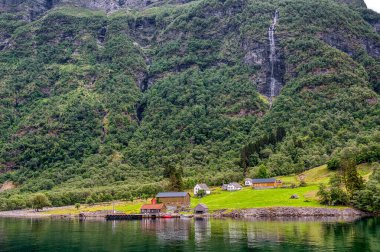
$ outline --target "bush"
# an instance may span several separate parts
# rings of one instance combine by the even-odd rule
[[[18,195],[16,195],[9,198],[9,199],[4,202],[5,208],[7,210],[12,210],[23,209],[27,207],[27,203],[25,199],[25,198],[22,197]]]
[[[76,203],[75,206],[75,207],[78,211],[81,206],[80,203]]]
[[[302,180],[299,185],[301,187],[306,187],[307,185],[307,183],[303,180]]]
[[[93,197],[91,196],[89,196],[87,197],[85,202],[87,203],[85,204],[94,205],[95,203],[95,201]]]
[[[342,188],[334,186],[327,188],[325,184],[321,184],[318,191],[317,196],[319,196],[319,200],[321,204],[332,206],[341,205],[347,205],[349,202],[349,197],[348,195]]]
[[[41,194],[36,194],[31,200],[31,204],[36,211],[42,210],[45,207],[51,206],[51,203],[45,194],[39,193]]]
[[[198,191],[196,196],[200,198],[204,197],[206,195],[206,191],[202,189],[198,190]]]
[[[340,160],[338,158],[334,157],[335,158],[331,158],[327,163],[327,167],[329,170],[333,170],[333,171],[338,169],[340,166]]]

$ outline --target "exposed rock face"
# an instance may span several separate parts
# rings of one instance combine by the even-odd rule
[[[16,186],[12,183],[14,182],[7,181],[9,182],[6,182],[2,185],[0,185],[0,192],[5,192],[3,191],[14,189]]]
[[[352,42],[346,38],[345,38],[343,34],[335,33],[329,33],[331,34],[326,34],[322,36],[323,41],[324,41],[331,46],[332,46],[346,53],[351,56],[354,56],[356,52],[357,48],[352,45],[358,45],[360,46],[367,51],[370,56],[380,59],[380,48],[379,44],[375,41],[367,39],[365,40],[358,39],[354,40],[357,42]]]
[[[378,32],[376,33],[380,33],[380,21],[377,22],[372,25],[374,26],[376,31]]]
[[[284,82],[283,78],[285,73],[284,61],[283,56],[281,50],[278,45],[278,39],[275,33],[276,27],[279,17],[279,13],[277,10],[273,15],[272,19],[272,23],[268,30],[268,43],[266,44],[258,43],[256,42],[252,44],[248,43],[243,43],[244,51],[246,51],[244,58],[244,63],[253,66],[259,66],[261,69],[256,77],[257,85],[259,92],[270,98],[270,101],[274,97],[279,95],[281,89]]]
[[[376,32],[380,34],[380,13],[378,13],[372,10],[364,8],[361,8],[359,11],[365,21],[366,21],[373,27]]]
[[[273,96],[277,96],[280,92],[282,85],[284,82],[285,67],[284,62],[284,56],[281,50],[278,45],[278,38],[274,37],[275,56],[275,60],[271,62],[269,59],[271,57],[270,53],[271,49],[269,45],[269,39],[267,44],[262,43],[245,41],[242,43],[245,54],[243,59],[244,63],[252,67],[258,67],[261,69],[254,78],[259,92],[265,96],[270,97],[272,93],[271,86],[271,79],[274,78],[277,84],[275,87]]]
[[[345,3],[352,6],[357,7],[362,7],[366,8],[366,4],[365,4],[364,0],[336,0],[336,1],[341,3]]]
[[[68,5],[77,7],[88,8],[94,10],[103,10],[108,12],[113,11],[124,8],[131,9],[140,9],[149,6],[166,3],[166,2],[174,4],[179,3],[183,3],[193,1],[191,0],[172,0],[168,1],[162,0],[2,0],[0,3],[0,11],[13,12],[21,12],[25,13],[26,19],[33,20],[37,17],[42,14],[48,10],[59,6]]]

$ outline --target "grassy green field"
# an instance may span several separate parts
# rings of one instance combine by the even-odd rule
[[[308,185],[304,187],[288,188],[283,188],[259,190],[254,190],[250,188],[245,188],[241,191],[231,192],[223,191],[219,188],[214,188],[211,195],[201,199],[193,198],[191,204],[193,208],[199,203],[203,203],[207,205],[211,211],[221,209],[241,209],[248,208],[271,207],[279,206],[302,207],[320,207],[317,196],[318,185],[322,183],[328,183],[330,177],[334,175],[334,171],[328,170],[326,165],[323,165],[304,172],[305,181]],[[291,175],[287,176],[282,176],[277,178],[283,181],[284,185],[289,185],[293,184],[298,186],[300,182],[298,175]],[[364,179],[368,179],[368,178],[372,172],[372,167],[366,164],[358,165],[358,172]],[[299,198],[297,199],[290,199],[292,194],[297,194]]]
[[[240,191],[232,192],[222,191],[221,188],[212,188],[212,194],[201,199],[194,197],[191,198],[191,207],[195,207],[199,203],[203,203],[207,205],[211,211],[226,209],[232,210],[237,209],[268,207],[285,206],[294,207],[320,207],[316,194],[320,183],[327,183],[334,172],[327,169],[326,164],[307,171],[303,173],[305,176],[305,180],[308,186],[302,187],[256,190],[246,187]],[[77,214],[81,212],[91,212],[103,210],[113,210],[112,202],[90,206],[91,205],[84,205],[78,210],[73,206],[44,212],[50,214]],[[138,213],[141,205],[151,201],[137,200],[133,202],[118,202],[114,204],[117,211],[128,213]],[[284,185],[289,185],[293,184],[298,186],[300,182],[298,175],[290,175],[288,176],[277,177],[283,181]],[[358,173],[367,180],[372,172],[372,167],[366,164],[358,165]],[[297,194],[299,199],[290,199],[292,194]]]
[[[49,210],[42,213],[48,214],[59,215],[73,214],[78,214],[82,212],[93,212],[105,210],[111,210],[113,209],[113,205],[110,201],[109,203],[98,204],[92,205],[83,205],[78,209],[75,208],[75,206],[71,206],[59,208],[53,209],[55,210]],[[142,205],[150,202],[151,201],[138,200],[133,202],[125,202],[121,201],[115,203],[115,210],[120,212],[129,213],[139,213]]]
[[[318,185],[313,185],[309,186],[296,188],[276,189],[254,190],[250,188],[245,188],[240,191],[232,192],[222,191],[219,189],[214,190],[211,195],[200,199],[192,198],[192,207],[196,206],[199,203],[203,203],[207,205],[211,211],[221,209],[240,209],[249,208],[268,207],[281,206],[304,207],[316,207],[320,206],[315,196],[318,189]],[[298,194],[299,199],[289,199],[294,194]]]

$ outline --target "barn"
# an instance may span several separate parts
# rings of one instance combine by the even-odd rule
[[[156,195],[157,202],[167,205],[176,206],[186,206],[186,207],[190,206],[190,194],[186,192],[161,192]]]
[[[275,188],[281,186],[282,184],[281,180],[276,180],[276,178],[266,178],[262,179],[252,179],[252,187],[255,189]]]

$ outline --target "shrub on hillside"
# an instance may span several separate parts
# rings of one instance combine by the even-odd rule
[[[340,160],[338,158],[334,157],[330,159],[327,163],[327,168],[330,170],[337,170],[340,166]]]

